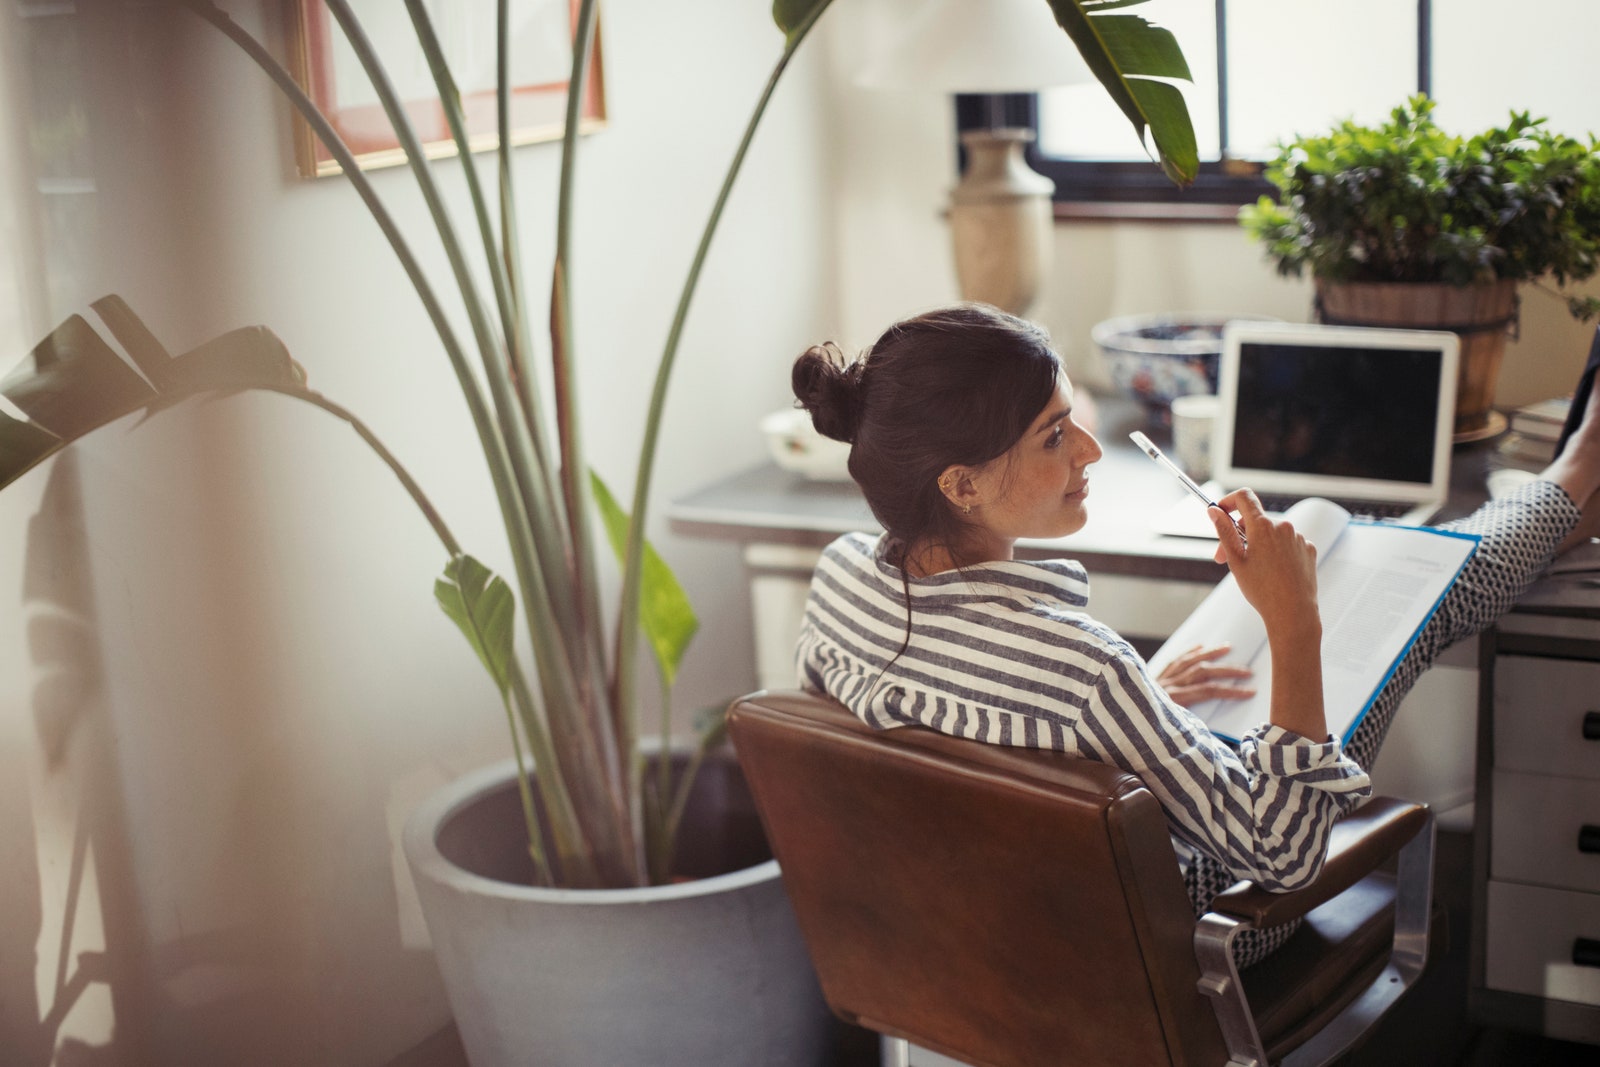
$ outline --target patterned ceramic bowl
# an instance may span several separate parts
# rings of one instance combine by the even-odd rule
[[[1223,325],[1232,320],[1276,321],[1267,316],[1208,313],[1165,313],[1121,317],[1097,323],[1090,334],[1104,355],[1112,381],[1120,389],[1141,402],[1152,419],[1163,425],[1170,424],[1170,402],[1178,396],[1217,391]]]

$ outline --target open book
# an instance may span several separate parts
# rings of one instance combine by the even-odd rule
[[[1330,733],[1346,743],[1478,545],[1478,536],[1437,529],[1353,521],[1346,510],[1328,501],[1314,498],[1299,501],[1284,515],[1318,550],[1318,599],[1323,627],[1322,647],[1325,711]],[[1155,672],[1192,647],[1230,642],[1233,650],[1224,660],[1249,665],[1255,677],[1243,683],[1257,690],[1252,699],[1206,701],[1191,709],[1216,735],[1234,740],[1269,720],[1272,664],[1264,625],[1229,574],[1149,660]]]

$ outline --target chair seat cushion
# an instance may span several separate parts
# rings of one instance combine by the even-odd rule
[[[1308,913],[1301,927],[1280,950],[1240,974],[1263,1044],[1271,1061],[1276,1063],[1284,1050],[1298,1045],[1306,1036],[1318,1030],[1365,989],[1386,964],[1393,937],[1394,877],[1381,871],[1368,876],[1345,893]]]

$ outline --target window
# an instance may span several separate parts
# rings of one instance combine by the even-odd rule
[[[1097,84],[1071,87],[1006,102],[1011,121],[1026,117],[1038,134],[1029,162],[1057,183],[1057,201],[1162,202],[1177,204],[1240,204],[1271,190],[1259,172],[1281,139],[1320,131],[1345,118],[1374,123],[1417,90],[1427,92],[1439,101],[1435,116],[1445,128],[1468,134],[1503,122],[1511,108],[1548,116],[1552,129],[1579,137],[1600,129],[1600,83],[1590,53],[1600,34],[1600,4],[1590,0],[1521,0],[1509,7],[1501,0],[1152,0],[1132,11],[1175,32],[1195,80],[1183,87],[1198,141],[1202,173],[1192,188],[1178,191],[1150,163],[1127,121]],[[957,122],[971,124],[983,109],[967,104]]]

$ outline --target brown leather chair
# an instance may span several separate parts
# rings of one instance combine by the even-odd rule
[[[1195,922],[1162,810],[1138,777],[1107,765],[1045,752],[981,744],[914,727],[876,732],[830,699],[807,694],[762,692],[734,703],[729,729],[831,1008],[848,1021],[979,1067],[1092,1065],[1324,1063],[1353,1045],[1414,981],[1426,961],[1432,873],[1433,821],[1426,806],[1376,798],[1338,824],[1323,872],[1312,886],[1278,895],[1241,883],[1217,899],[1214,912]],[[1284,948],[1240,976],[1229,946],[1240,931],[1300,917],[1306,922]],[[1397,876],[1379,869],[1397,855]],[[896,1041],[894,1055],[905,1064],[906,1046]]]

